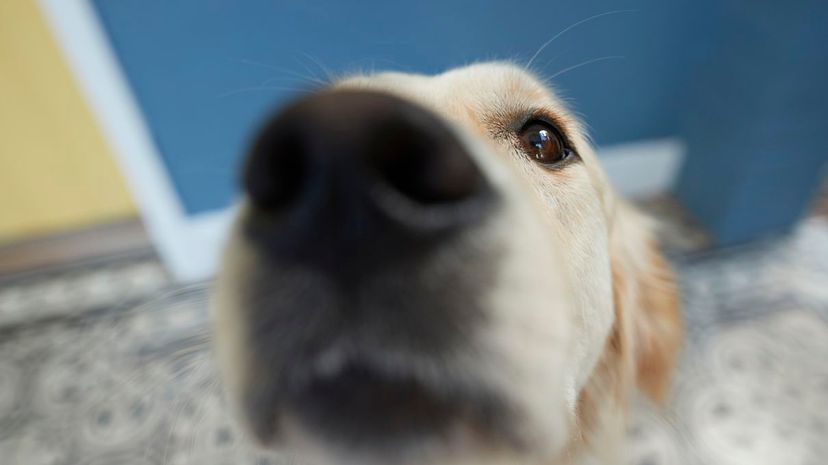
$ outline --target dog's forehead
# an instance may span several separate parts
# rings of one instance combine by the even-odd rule
[[[471,106],[482,112],[493,111],[518,111],[545,106],[558,106],[553,94],[533,75],[524,69],[511,64],[494,62],[478,64],[452,70],[434,77],[436,85],[443,87],[446,93],[445,98],[460,105]]]
[[[352,76],[338,83],[336,87],[363,88],[388,92],[416,102],[452,120],[470,123],[481,128],[488,124],[502,124],[519,119],[530,111],[542,109],[555,115],[558,121],[566,125],[576,125],[574,120],[554,93],[528,71],[513,64],[502,62],[489,62],[476,64],[450,70],[434,76],[394,72],[387,72],[369,75]]]

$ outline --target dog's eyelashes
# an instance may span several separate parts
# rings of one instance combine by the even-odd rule
[[[567,148],[558,131],[550,124],[541,120],[530,120],[523,127],[518,134],[521,143],[526,153],[536,162],[546,165],[553,165],[561,162],[569,158],[574,153],[568,148]]]

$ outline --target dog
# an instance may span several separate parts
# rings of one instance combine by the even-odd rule
[[[253,437],[266,448],[284,450],[312,464],[414,464],[445,465],[617,463],[620,459],[628,401],[636,388],[656,401],[664,400],[682,335],[678,298],[671,272],[656,243],[650,221],[614,192],[579,122],[550,88],[528,71],[508,62],[477,63],[432,76],[391,72],[349,76],[290,103],[267,122],[254,141],[243,170],[244,199],[231,232],[215,285],[213,318],[220,370],[232,403]]]

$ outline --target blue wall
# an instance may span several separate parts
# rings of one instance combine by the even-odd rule
[[[716,36],[712,48],[694,75],[680,133],[687,142],[688,151],[675,193],[678,198],[710,232],[717,245],[730,245],[788,231],[804,213],[823,175],[823,168],[828,160],[828,3],[824,0],[802,0],[787,2],[772,0],[721,0],[706,11]]]
[[[594,62],[557,76],[553,81],[587,122],[597,143],[604,144],[673,135],[682,131],[688,90],[712,48],[717,24],[707,15],[709,0],[541,1],[469,1],[366,2],[244,0],[93,0],[148,122],[157,145],[185,207],[190,214],[226,207],[234,198],[237,166],[248,136],[267,111],[309,84],[296,75],[323,77],[320,63],[332,73],[364,69],[396,69],[432,73],[476,60],[499,59],[527,60],[543,43],[568,26],[593,15],[621,9],[635,10],[602,16],[570,30],[545,49],[535,61],[535,68],[546,76],[591,59],[609,56],[625,57]]]

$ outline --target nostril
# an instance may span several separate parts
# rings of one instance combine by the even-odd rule
[[[252,203],[263,210],[274,211],[286,207],[295,201],[301,192],[308,177],[309,165],[308,151],[302,138],[297,132],[280,131],[275,132],[267,128],[255,143],[244,169],[243,180],[246,191]]]
[[[405,121],[390,121],[380,125],[376,130],[366,157],[367,162],[379,178],[392,188],[410,200],[423,205],[433,205],[459,202],[475,196],[484,185],[483,174],[454,136],[445,129],[432,126],[426,129],[412,125]]]
[[[294,225],[310,225],[330,218],[373,218],[418,230],[454,227],[482,217],[495,197],[482,171],[450,126],[428,111],[392,96],[379,93],[341,91],[324,93],[298,101],[278,114],[263,128],[249,153],[243,174],[244,186],[251,205],[262,213],[290,214]]]

